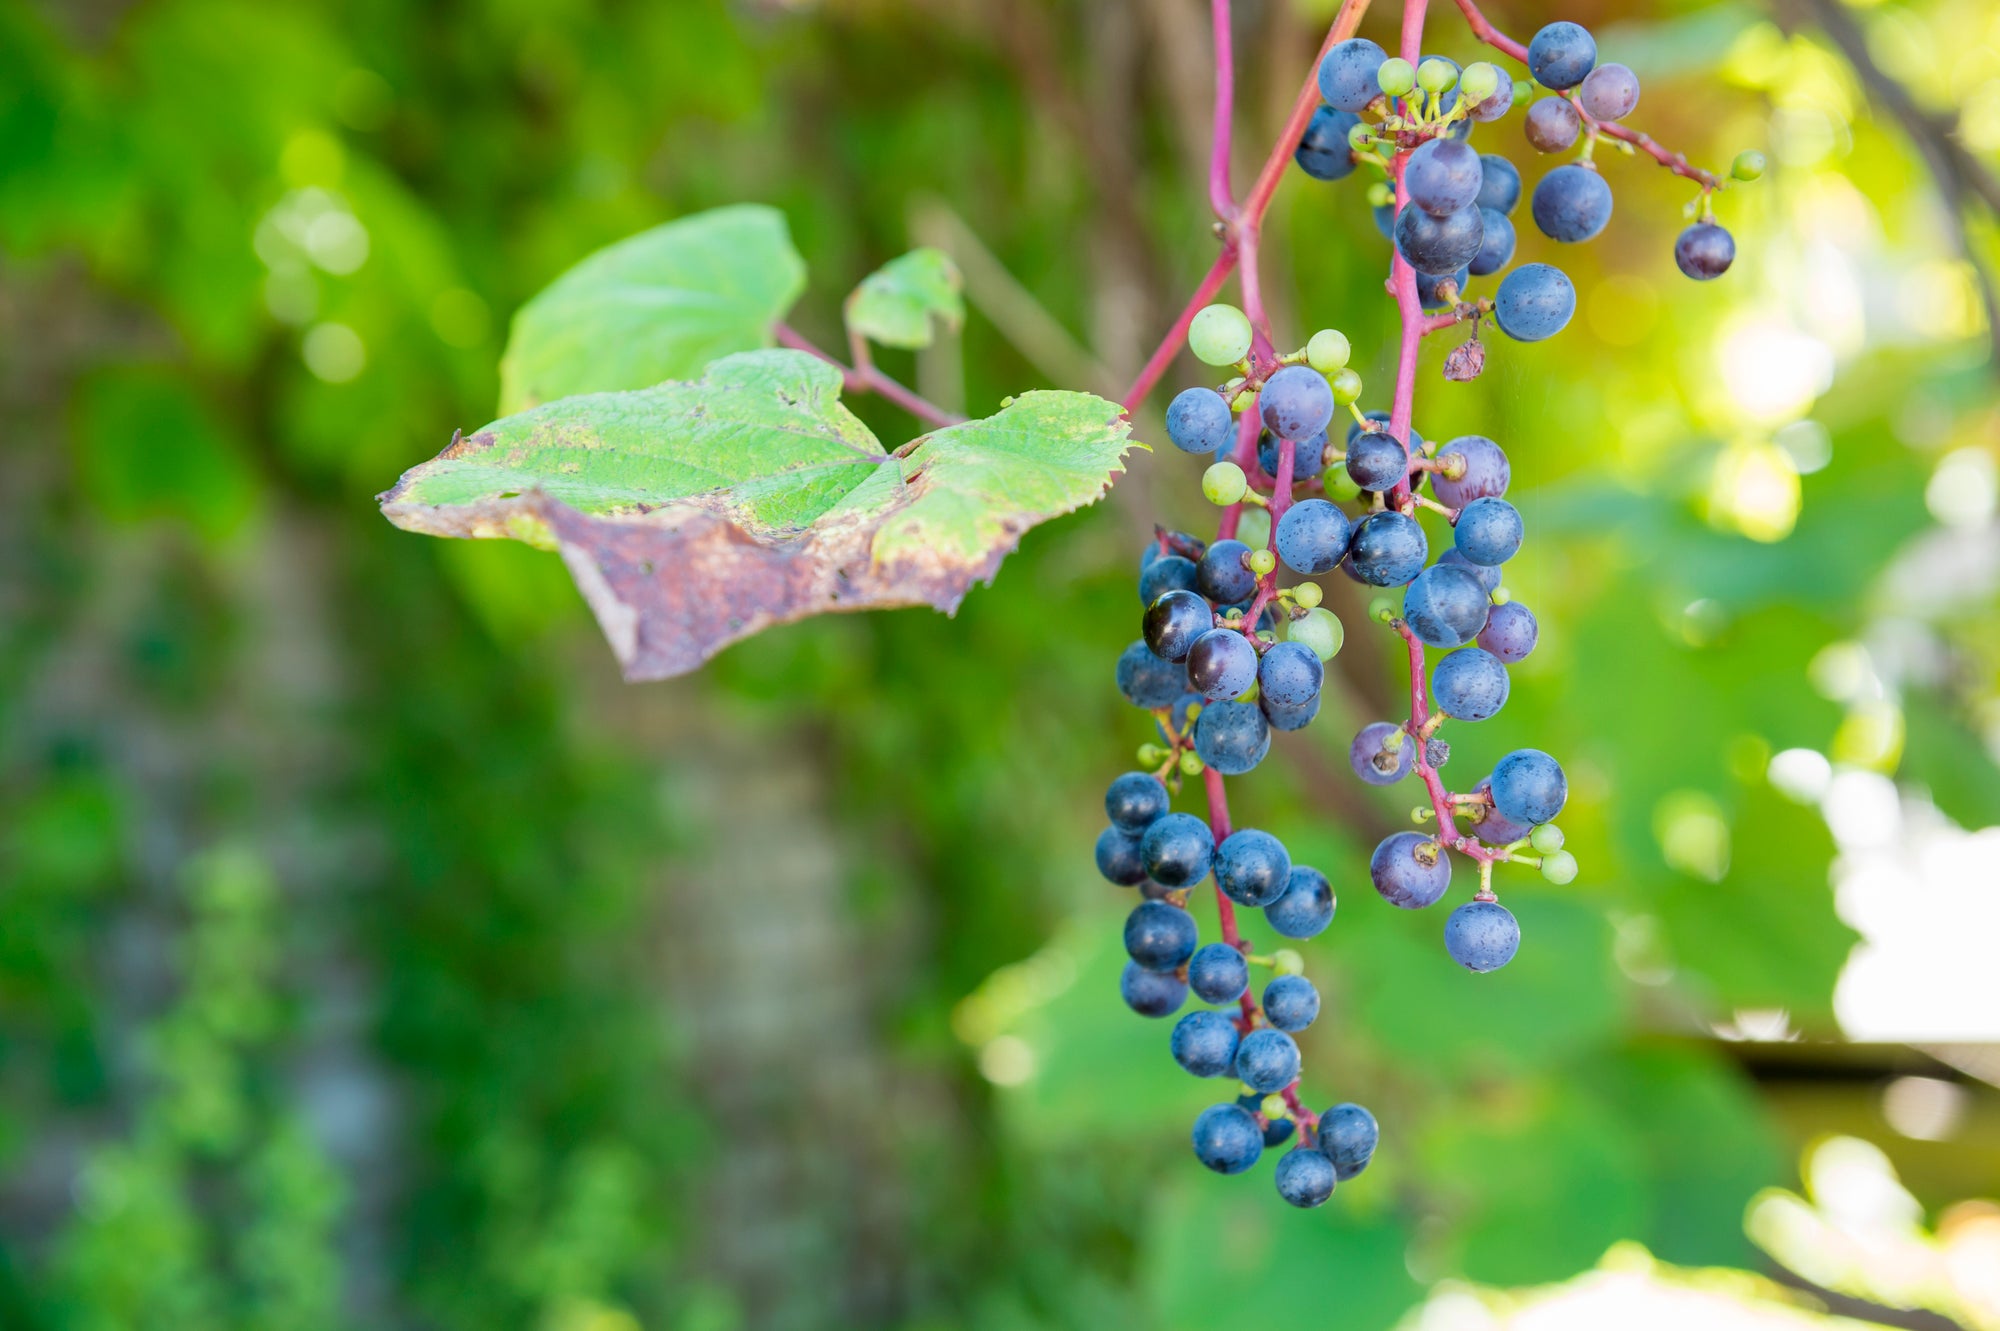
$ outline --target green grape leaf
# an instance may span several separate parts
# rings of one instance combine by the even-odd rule
[[[805,270],[781,213],[763,205],[736,205],[689,216],[635,235],[594,253],[563,274],[517,311],[501,366],[501,413],[510,414],[569,395],[644,388],[667,380],[693,378],[718,357],[772,345],[772,328],[804,290]]]
[[[895,258],[864,280],[846,300],[845,315],[850,331],[883,345],[901,348],[927,347],[933,341],[933,319],[956,331],[963,323],[962,275],[947,254],[933,248],[921,248]]]
[[[1130,428],[1117,405],[1083,393],[1036,391],[1011,400],[997,415],[935,430],[890,453],[840,401],[841,372],[806,352],[768,349],[717,360],[699,380],[570,397],[499,420],[409,471],[378,500],[390,521],[411,531],[458,537],[508,537],[559,550],[631,680],[664,678],[694,669],[723,647],[762,629],[822,612],[927,605],[951,614],[974,582],[990,579],[1026,529],[1098,499],[1121,468]]]

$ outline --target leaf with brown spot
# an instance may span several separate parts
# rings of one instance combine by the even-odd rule
[[[1096,500],[1121,468],[1130,428],[1117,405],[1087,394],[1044,391],[1022,394],[993,416],[934,431],[893,455],[839,402],[840,371],[808,354],[774,349],[717,360],[700,380],[568,398],[499,420],[408,472],[380,500],[386,517],[408,530],[452,537],[510,537],[560,551],[631,680],[655,679],[691,671],[723,647],[766,627],[823,612],[923,605],[953,613],[973,582],[989,580],[1029,527]]]

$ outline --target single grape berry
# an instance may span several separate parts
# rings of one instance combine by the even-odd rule
[[[1483,180],[1478,152],[1464,143],[1448,139],[1430,139],[1419,145],[1407,159],[1403,178],[1409,201],[1434,217],[1444,218],[1474,204]]]
[[[1316,936],[1327,928],[1333,918],[1336,904],[1334,894],[1326,877],[1317,870],[1306,866],[1294,865],[1288,878],[1286,889],[1278,900],[1265,907],[1266,920],[1275,932],[1286,938],[1303,939]]]
[[[1349,339],[1337,329],[1322,329],[1315,333],[1308,342],[1306,350],[1309,365],[1323,374],[1330,375],[1347,366],[1351,353]]]
[[[1275,371],[1258,394],[1257,401],[1264,426],[1279,437],[1294,440],[1307,439],[1324,431],[1331,422],[1335,405],[1333,391],[1326,377],[1307,365],[1289,365]]]
[[[1496,809],[1512,822],[1529,826],[1552,822],[1561,811],[1567,799],[1566,777],[1559,763],[1547,753],[1534,749],[1521,749],[1508,754],[1496,764],[1491,779],[1491,790]]]
[[[1466,265],[1454,273],[1445,275],[1416,274],[1416,288],[1420,304],[1425,311],[1438,311],[1457,301],[1467,298],[1466,288],[1471,274],[1471,265]],[[1448,298],[1445,288],[1448,283],[1453,288],[1452,294]]]
[[[1357,580],[1371,586],[1386,587],[1406,584],[1423,568],[1428,556],[1428,544],[1423,530],[1413,518],[1391,509],[1369,514],[1355,526],[1349,549],[1348,567]]]
[[[1104,829],[1097,841],[1095,851],[1096,863],[1101,875],[1116,886],[1133,886],[1145,879],[1146,873],[1137,835],[1114,826]]]
[[[1243,1037],[1238,1047],[1234,1070],[1237,1077],[1253,1090],[1269,1093],[1280,1091],[1297,1079],[1301,1062],[1300,1052],[1292,1037],[1282,1031],[1267,1028],[1254,1031]]]
[[[1519,925],[1512,913],[1496,902],[1475,900],[1459,906],[1447,919],[1444,935],[1447,952],[1458,964],[1475,973],[1487,973],[1505,966],[1516,954],[1520,940]]]
[[[1476,206],[1469,204],[1446,216],[1438,218],[1418,207],[1405,207],[1398,213],[1395,228],[1395,243],[1404,260],[1416,271],[1433,274],[1449,274],[1466,265],[1478,254],[1483,238],[1483,221]]]
[[[1235,1103],[1211,1105],[1199,1115],[1195,1122],[1192,1134],[1193,1150],[1200,1162],[1217,1173],[1230,1175],[1242,1173],[1255,1165],[1263,1150],[1262,1133],[1253,1114]]]
[[[1536,82],[1545,88],[1560,91],[1574,87],[1585,79],[1596,63],[1596,43],[1588,30],[1573,22],[1557,21],[1542,27],[1529,42],[1527,53],[1527,65]]]
[[[1496,211],[1504,215],[1511,213],[1518,203],[1522,187],[1519,171],[1507,158],[1488,153],[1480,158],[1482,182],[1474,201],[1479,207]]]
[[[1140,600],[1148,606],[1169,591],[1193,589],[1196,579],[1196,563],[1181,555],[1167,555],[1153,561],[1142,571],[1139,581]]]
[[[1483,804],[1471,806],[1467,817],[1479,839],[1492,845],[1510,845],[1525,838],[1531,830],[1529,824],[1513,822],[1496,808]],[[1489,796],[1491,789],[1491,776],[1480,778],[1471,793],[1484,797]]]
[[[1170,1038],[1170,1054],[1183,1069],[1197,1077],[1214,1077],[1223,1075],[1230,1070],[1238,1052],[1239,1034],[1233,1022],[1221,1012],[1198,1010],[1184,1015],[1175,1026]]]
[[[1485,276],[1497,272],[1511,262],[1516,248],[1516,233],[1511,221],[1497,210],[1482,207],[1482,246],[1468,266],[1470,275]]]
[[[1292,1034],[1305,1029],[1320,1015],[1321,999],[1315,987],[1303,975],[1280,975],[1267,985],[1262,997],[1262,1006],[1272,1027]]]
[[[1301,1146],[1293,1149],[1280,1158],[1274,1174],[1275,1186],[1283,1200],[1294,1207],[1309,1209],[1322,1205],[1329,1199],[1336,1185],[1336,1169],[1332,1162],[1318,1150]]]
[[[1587,241],[1600,234],[1612,216],[1613,202],[1610,186],[1592,164],[1572,163],[1555,168],[1538,182],[1531,201],[1531,211],[1538,228],[1550,238],[1567,243]]]
[[[1402,481],[1408,473],[1409,455],[1401,442],[1387,432],[1363,431],[1349,447],[1346,465],[1350,477],[1366,491],[1387,491]]]
[[[1246,315],[1234,306],[1219,303],[1209,305],[1198,312],[1190,323],[1188,334],[1189,348],[1197,358],[1206,364],[1219,367],[1234,365],[1246,358],[1252,344],[1252,328]]]
[[[1379,1143],[1379,1127],[1372,1114],[1360,1105],[1342,1102],[1321,1113],[1315,1138],[1317,1147],[1333,1163],[1339,1180],[1346,1181],[1366,1169]]]
[[[1270,728],[1274,730],[1290,732],[1302,729],[1315,719],[1321,707],[1321,698],[1317,694],[1304,704],[1288,705],[1274,704],[1268,696],[1260,696],[1256,704],[1264,715]]]
[[[1243,775],[1253,769],[1269,753],[1271,728],[1258,704],[1229,701],[1206,705],[1195,721],[1193,740],[1195,752],[1206,766],[1225,776]]]
[[[1147,608],[1142,621],[1143,645],[1163,662],[1185,662],[1195,641],[1214,627],[1214,613],[1207,600],[1196,591],[1177,589],[1162,594]],[[1141,705],[1162,706],[1172,701],[1171,695],[1166,701]],[[1174,691],[1175,696],[1181,691],[1178,685]]]
[[[1181,888],[1190,886],[1209,874],[1215,842],[1207,823],[1189,813],[1170,813],[1153,822],[1141,839],[1141,855],[1148,876],[1166,887]]]
[[[1144,640],[1136,640],[1123,651],[1116,664],[1116,683],[1119,690],[1133,705],[1148,709],[1169,706],[1187,687],[1185,669],[1156,655]]]
[[[1760,179],[1766,169],[1766,159],[1763,153],[1753,150],[1747,150],[1738,154],[1732,163],[1730,175],[1737,180],[1747,182]]]
[[[1577,861],[1569,851],[1560,849],[1543,856],[1540,868],[1544,878],[1551,883],[1559,886],[1568,884],[1574,880],[1578,871]]]
[[[1486,624],[1491,605],[1487,591],[1473,574],[1453,565],[1438,563],[1424,569],[1407,587],[1402,615],[1418,638],[1428,646],[1447,649],[1458,647],[1473,640]],[[1495,499],[1477,502],[1505,503]]]
[[[1603,122],[1617,121],[1632,112],[1640,99],[1640,83],[1635,73],[1624,64],[1611,63],[1597,66],[1582,80],[1578,92],[1583,110],[1594,119]]]
[[[1418,909],[1429,906],[1441,898],[1448,888],[1451,874],[1450,856],[1439,842],[1418,832],[1405,831],[1393,834],[1379,843],[1371,857],[1370,877],[1379,894],[1392,904],[1405,909]]]
[[[1371,785],[1386,786],[1401,780],[1411,770],[1413,749],[1400,726],[1386,721],[1379,721],[1363,726],[1350,745],[1350,767],[1361,780]]]
[[[1171,402],[1166,413],[1166,427],[1170,440],[1182,451],[1193,454],[1214,452],[1234,438],[1234,421],[1229,407],[1221,395],[1211,388],[1196,386],[1182,390]]]
[[[1311,498],[1292,505],[1278,521],[1275,541],[1277,554],[1287,567],[1300,574],[1311,576],[1331,571],[1347,554],[1353,529],[1347,517],[1338,507],[1323,499]]]
[[[1446,470],[1431,472],[1433,490],[1440,502],[1455,508],[1461,508],[1480,497],[1504,495],[1511,481],[1511,471],[1505,452],[1492,440],[1484,436],[1469,435],[1456,438],[1440,448],[1435,460]]]
[[[1324,430],[1307,439],[1293,443],[1293,481],[1309,480],[1320,475],[1324,468],[1327,434]],[[1259,466],[1266,474],[1275,478],[1280,459],[1279,454],[1281,443],[1277,436],[1265,432],[1260,435],[1258,450]]]
[[[1564,152],[1574,144],[1581,130],[1581,119],[1573,105],[1564,98],[1549,97],[1537,100],[1529,106],[1524,122],[1524,134],[1533,148],[1542,153]]]
[[[1333,46],[1319,64],[1317,79],[1323,99],[1337,110],[1359,113],[1379,94],[1378,71],[1388,57],[1383,48],[1368,39],[1352,38]]]
[[[1277,644],[1267,650],[1259,666],[1257,676],[1261,697],[1280,707],[1303,707],[1318,697],[1323,682],[1324,668],[1320,659],[1312,650],[1294,640]]]
[[[1376,410],[1365,413],[1364,418],[1378,430],[1387,430],[1393,421],[1389,412]],[[1345,442],[1347,448],[1352,449],[1359,437],[1367,430],[1361,422],[1351,421],[1347,428]],[[1413,425],[1409,431],[1411,450],[1422,451],[1426,445],[1426,441]]]
[[[1215,872],[1220,889],[1239,905],[1258,907],[1268,905],[1282,895],[1288,883],[1291,866],[1289,854],[1277,838],[1261,830],[1243,829],[1234,832],[1219,845],[1215,860]]]
[[[1187,985],[1174,975],[1151,972],[1129,960],[1122,971],[1120,982],[1121,996],[1130,1008],[1139,1015],[1156,1018],[1170,1015],[1183,1005],[1187,992]]]
[[[1534,649],[1538,636],[1538,624],[1532,612],[1520,602],[1510,601],[1492,608],[1485,626],[1477,636],[1478,645],[1509,666],[1525,659]]]
[[[1495,297],[1495,318],[1504,333],[1517,341],[1530,342],[1546,339],[1565,327],[1575,312],[1576,294],[1574,286],[1562,271],[1547,264],[1533,263],[1523,265],[1511,271],[1503,278]]]
[[[1218,1004],[1233,1002],[1247,990],[1249,979],[1248,965],[1240,951],[1230,944],[1218,942],[1202,946],[1188,962],[1187,978],[1190,989],[1204,1002]]]
[[[1496,714],[1503,707],[1509,693],[1509,680],[1505,667],[1491,654],[1477,647],[1466,647],[1445,656],[1432,671],[1431,691],[1438,708],[1452,718],[1468,721],[1482,721]]]
[[[1336,181],[1351,174],[1355,166],[1354,156],[1348,141],[1348,132],[1360,122],[1353,113],[1322,106],[1315,111],[1294,152],[1294,161],[1309,175],[1322,181]]]
[[[1290,624],[1287,630],[1289,639],[1309,648],[1324,662],[1338,654],[1344,641],[1344,628],[1341,621],[1331,611],[1318,606]]]
[[[1677,265],[1686,276],[1701,281],[1712,280],[1727,271],[1733,261],[1735,250],[1734,237],[1724,228],[1711,222],[1698,222],[1683,230],[1675,243],[1675,258]]]
[[[1151,773],[1134,771],[1120,775],[1109,785],[1105,798],[1105,807],[1114,827],[1130,835],[1138,835],[1169,810],[1169,797],[1164,785]]]
[[[1195,641],[1187,656],[1188,682],[1211,703],[1234,698],[1247,691],[1256,680],[1259,661],[1255,649],[1244,635],[1230,629],[1212,628]]]
[[[1484,497],[1473,500],[1462,509],[1454,525],[1455,546],[1471,563],[1492,566],[1504,563],[1518,552],[1524,537],[1524,524],[1517,509],[1503,498]]]
[[[1255,591],[1256,577],[1248,568],[1245,559],[1251,548],[1240,540],[1226,539],[1217,541],[1210,546],[1197,565],[1197,590],[1211,601],[1224,605],[1248,601]]]
[[[1158,972],[1174,971],[1185,963],[1195,950],[1198,932],[1192,917],[1184,910],[1165,901],[1143,901],[1128,916],[1124,930],[1124,942],[1129,956],[1142,967]]]
[[[1561,829],[1552,823],[1546,823],[1536,827],[1529,837],[1531,847],[1539,853],[1548,854],[1563,848],[1566,838]]]
[[[1377,68],[1377,83],[1382,92],[1392,97],[1401,98],[1411,93],[1416,88],[1416,69],[1409,62],[1398,57],[1389,57]]]

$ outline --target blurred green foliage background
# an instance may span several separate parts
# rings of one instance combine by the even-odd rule
[[[1839,1039],[1834,987],[1857,934],[1835,910],[1828,823],[1774,755],[1802,749],[1898,786],[1968,829],[2000,821],[1993,477],[2000,418],[1973,256],[1993,255],[1991,217],[1955,221],[1916,151],[1813,22],[1811,9],[1587,2],[1570,11],[1647,81],[1638,123],[1703,162],[1768,148],[1772,177],[1722,199],[1740,259],[1708,287],[1672,269],[1684,184],[1638,160],[1610,162],[1619,213],[1598,245],[1562,256],[1585,300],[1562,339],[1494,348],[1477,385],[1447,387],[1428,348],[1416,421],[1428,438],[1478,430],[1507,445],[1533,539],[1509,579],[1544,627],[1503,716],[1451,737],[1463,782],[1522,743],[1563,755],[1577,792],[1564,824],[1585,872],[1572,888],[1501,884],[1529,942],[1505,973],[1474,978],[1444,958],[1435,915],[1390,911],[1367,890],[1366,848],[1407,816],[1409,791],[1365,792],[1344,771],[1346,738],[1396,705],[1396,652],[1339,578],[1327,586],[1350,631],[1325,714],[1238,787],[1238,822],[1270,828],[1331,876],[1344,904],[1307,959],[1330,1004],[1307,1043],[1308,1099],[1367,1102],[1386,1131],[1374,1168],[1319,1213],[1289,1213],[1264,1178],[1211,1179],[1187,1156],[1186,1122],[1210,1097],[1116,999],[1118,894],[1091,872],[1100,788],[1151,730],[1111,689],[1110,661],[1134,632],[1133,563],[1153,520],[1205,526],[1193,459],[1155,452],[1099,507],[1039,530],[954,620],[910,610],[774,630],[671,684],[626,687],[553,556],[393,531],[370,496],[492,411],[508,313],[587,251],[670,217],[747,198],[783,208],[814,275],[795,323],[831,343],[851,283],[916,242],[944,246],[969,274],[964,335],[888,369],[974,414],[1037,383],[1118,390],[1212,256],[1200,181],[1208,83],[1204,8],[1188,0],[754,3],[6,0],[0,22],[0,1324],[10,1328],[381,1328],[1230,1327],[1299,1316],[1357,1331],[1392,1324],[1444,1277],[1512,1287],[1567,1278],[1625,1239],[1674,1264],[1757,1264],[1742,1214],[1817,1131],[1893,1138],[1867,1096],[1772,1095],[1728,1031]],[[1264,280],[1288,336],[1339,325],[1376,397],[1393,365],[1381,243],[1360,192],[1292,176],[1273,211]],[[2000,147],[2000,20],[1977,0],[1885,0],[1860,14],[1878,63],[1984,162]],[[1332,15],[1316,0],[1238,10],[1246,180]],[[1897,1158],[1925,1208],[2000,1189],[2000,1159],[1944,1142]],[[1475,50],[1447,6],[1431,47],[1464,60]],[[907,420],[869,399],[852,405],[888,440]],[[1519,161],[1515,121],[1481,137]],[[1495,12],[1517,34],[1556,14]]]

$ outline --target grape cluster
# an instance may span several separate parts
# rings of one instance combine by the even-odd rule
[[[1337,897],[1326,873],[1296,862],[1277,835],[1230,825],[1223,779],[1251,772],[1271,750],[1273,732],[1303,730],[1317,717],[1327,669],[1345,633],[1315,579],[1338,571],[1375,594],[1367,614],[1403,639],[1411,665],[1410,717],[1366,723],[1347,746],[1353,775],[1373,787],[1419,778],[1425,803],[1369,857],[1369,881],[1386,903],[1415,911],[1446,898],[1457,862],[1475,867],[1477,887],[1444,921],[1444,952],[1471,973],[1498,971],[1518,953],[1521,926],[1492,890],[1495,863],[1526,864],[1561,886],[1579,871],[1555,820],[1567,802],[1567,779],[1557,759],[1535,748],[1514,749],[1459,794],[1446,788],[1443,722],[1482,723],[1505,709],[1513,667],[1536,649],[1538,621],[1502,581],[1527,536],[1505,449],[1483,434],[1429,442],[1410,424],[1409,354],[1402,359],[1393,410],[1368,410],[1347,336],[1324,328],[1295,353],[1276,354],[1267,329],[1234,305],[1209,304],[1188,322],[1188,349],[1229,378],[1182,389],[1166,411],[1167,436],[1179,450],[1206,459],[1201,491],[1224,512],[1214,541],[1160,528],[1140,554],[1141,630],[1116,663],[1118,689],[1154,717],[1155,737],[1108,789],[1096,857],[1102,875],[1140,895],[1125,924],[1124,999],[1141,1016],[1177,1017],[1167,1051],[1192,1076],[1235,1080],[1238,1090],[1201,1112],[1191,1134],[1196,1158],[1225,1175],[1249,1170],[1266,1150],[1290,1144],[1274,1171],[1278,1193],[1293,1206],[1316,1207],[1370,1163],[1380,1132],[1368,1109],[1345,1102],[1316,1115],[1300,1100],[1301,1035],[1321,1016],[1322,999],[1289,946],[1260,953],[1238,929],[1238,910],[1256,909],[1281,940],[1312,939],[1331,925]],[[1384,173],[1369,197],[1401,263],[1391,269],[1411,348],[1410,292],[1432,316],[1422,332],[1470,319],[1474,338],[1447,357],[1447,378],[1470,378],[1484,362],[1477,327],[1489,317],[1513,340],[1538,341],[1561,331],[1575,311],[1576,289],[1552,264],[1513,264],[1522,178],[1510,161],[1472,147],[1471,132],[1523,105],[1530,144],[1548,153],[1582,142],[1581,159],[1546,172],[1528,196],[1535,227],[1559,243],[1591,239],[1611,221],[1612,193],[1590,156],[1602,137],[1625,148],[1643,138],[1611,129],[1638,104],[1639,80],[1622,64],[1598,64],[1595,40],[1578,24],[1550,23],[1525,49],[1533,82],[1510,80],[1495,65],[1426,57],[1413,65],[1360,38],[1331,46],[1316,73],[1322,99],[1293,155],[1308,176],[1335,182],[1368,165]],[[1685,167],[1703,186],[1696,222],[1679,237],[1675,262],[1692,277],[1713,278],[1729,267],[1734,243],[1711,215],[1718,179]],[[1204,942],[1188,898],[1212,879],[1220,937]],[[1172,808],[1186,780],[1200,779],[1207,817]],[[1418,514],[1427,509],[1449,524],[1449,546],[1438,551]],[[1491,299],[1470,300],[1468,282],[1503,273]],[[1754,179],[1762,160],[1745,153],[1734,175]]]

